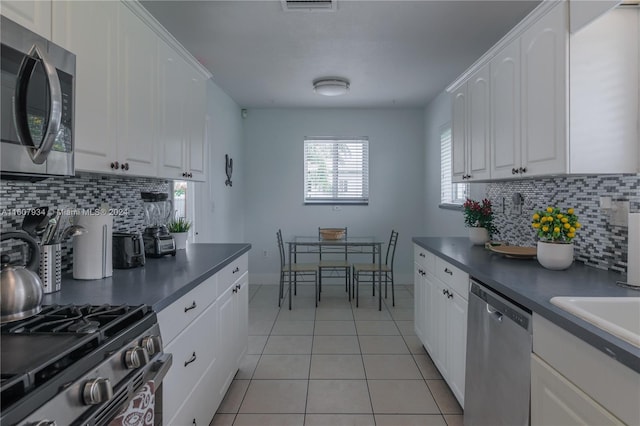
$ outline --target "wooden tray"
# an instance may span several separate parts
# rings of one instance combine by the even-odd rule
[[[531,259],[536,257],[537,251],[537,247],[529,247],[513,246],[503,245],[495,246],[489,245],[487,248],[491,251],[504,255],[506,257],[520,259]]]

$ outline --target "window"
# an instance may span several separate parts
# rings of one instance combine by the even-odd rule
[[[364,138],[352,139],[344,139],[310,138],[304,140],[304,202],[308,204],[324,203],[329,204],[368,204],[369,194],[368,164],[368,139]]]
[[[173,199],[174,219],[187,218],[187,210],[188,212],[187,203],[188,183],[185,181],[173,181]]]
[[[441,128],[440,134],[441,152],[441,205],[462,205],[466,199],[469,189],[469,184],[452,183],[452,149],[451,126],[448,124]]]

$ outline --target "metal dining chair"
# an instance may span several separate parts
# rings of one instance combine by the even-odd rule
[[[353,265],[353,281],[355,288],[356,308],[359,304],[359,285],[360,281],[367,282],[372,282],[373,294],[375,297],[375,285],[377,274],[380,273],[385,285],[385,300],[387,297],[387,285],[390,280],[391,285],[392,303],[395,307],[394,278],[393,268],[396,246],[399,233],[392,229],[388,245],[384,264],[381,265],[376,262],[372,263],[358,263]]]
[[[328,277],[330,276],[335,277],[335,273],[339,274],[344,273],[345,279],[345,290],[349,292],[351,281],[351,265],[348,261],[347,255],[348,253],[346,246],[341,246],[329,247],[320,245],[319,250],[319,261],[318,265],[319,283],[319,300],[322,292],[322,280],[323,276]],[[326,228],[318,227],[318,235],[319,241],[323,236],[328,234],[341,235],[340,239],[347,240],[347,227],[341,228]],[[325,271],[331,273],[326,275]]]
[[[297,291],[298,276],[304,278],[299,282],[312,282],[306,278],[313,276],[313,280],[315,287],[315,306],[317,307],[319,298],[318,287],[318,263],[296,263],[290,264],[286,263],[286,259],[281,229],[277,230],[277,238],[280,256],[280,267],[279,296],[278,305],[280,308],[284,295],[284,286],[285,280],[288,280],[290,270],[293,277],[293,287],[294,295]],[[293,297],[290,293],[288,297]]]

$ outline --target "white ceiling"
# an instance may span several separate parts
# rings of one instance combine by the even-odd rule
[[[507,1],[428,1],[424,0],[402,1],[338,0],[337,11],[283,11],[280,0],[190,1],[155,0],[141,2],[213,75],[213,80],[243,108],[278,107],[423,107],[537,5],[538,1],[515,0]],[[325,76],[339,76],[351,80],[351,90],[347,95],[338,97],[323,97],[312,92],[312,80]]]

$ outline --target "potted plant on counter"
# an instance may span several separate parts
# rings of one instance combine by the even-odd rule
[[[574,247],[572,241],[581,225],[578,221],[578,217],[574,213],[574,209],[570,208],[564,211],[556,207],[549,206],[544,210],[535,212],[532,217],[532,227],[536,230],[539,240],[537,244],[537,258],[540,264],[547,269],[556,270],[561,270],[569,268],[573,262],[574,258]]]
[[[191,222],[188,221],[183,217],[171,220],[167,225],[167,229],[173,237],[175,242],[176,249],[185,249],[188,236],[188,232],[191,227]]]
[[[465,224],[469,229],[469,238],[472,243],[478,245],[482,245],[491,239],[492,235],[499,232],[493,223],[493,215],[492,206],[490,200],[484,199],[480,202],[467,198],[463,206]]]

